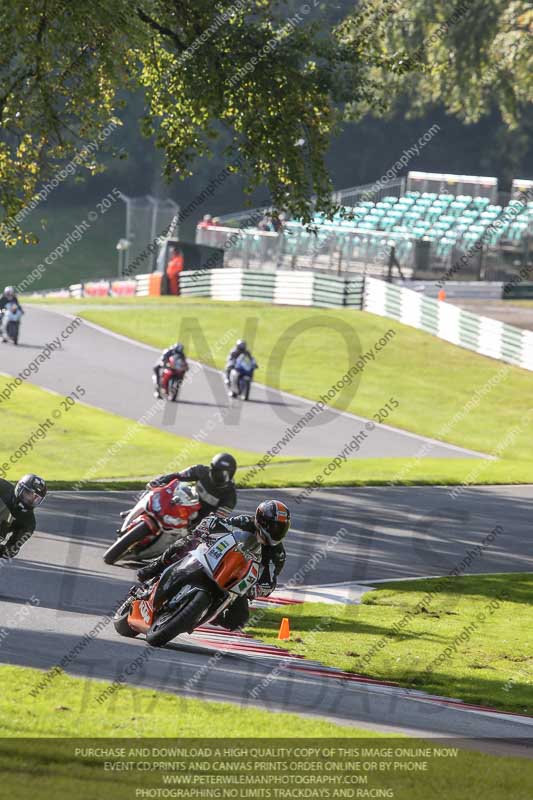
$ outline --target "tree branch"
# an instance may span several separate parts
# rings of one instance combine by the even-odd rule
[[[154,30],[172,40],[176,47],[180,52],[185,50],[185,46],[182,42],[177,33],[166,26],[162,25],[145,13],[139,6],[137,9],[137,13],[142,22],[146,24]]]

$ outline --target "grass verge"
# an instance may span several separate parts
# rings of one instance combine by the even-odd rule
[[[79,305],[81,316],[120,333],[161,348],[177,338],[183,339],[191,357],[206,361],[207,344],[213,348],[212,364],[221,369],[227,352],[215,345],[231,327],[237,336],[247,337],[260,364],[257,380],[315,400],[330,389],[363,353],[372,354],[354,380],[331,400],[331,405],[399,428],[497,456],[503,462],[489,462],[472,477],[471,483],[533,482],[533,461],[529,444],[533,435],[533,417],[530,399],[533,388],[533,373],[475,354],[392,320],[359,311],[283,307],[247,302],[237,304],[198,299],[136,298],[119,301],[85,301]],[[382,465],[395,482],[403,482],[407,467],[407,481],[416,482],[426,474],[427,459],[423,457],[408,465],[406,460],[392,460],[390,468],[380,459],[368,460],[366,473],[370,481],[384,481]],[[469,474],[458,459],[448,460],[447,464],[429,466],[435,482],[462,482]],[[359,460],[352,467],[344,466],[335,472],[335,482],[353,482],[342,475],[358,471]],[[399,405],[391,410],[385,408],[392,397]],[[384,347],[378,343],[389,336]]]
[[[124,685],[104,707],[96,702],[96,698],[110,683],[60,674],[35,698],[29,696],[28,689],[42,681],[43,672],[36,669],[1,665],[0,672],[3,689],[0,698],[0,737],[100,737],[167,737],[191,738],[209,736],[215,737],[316,736],[321,737],[344,736],[353,737],[364,736],[370,738],[383,735],[361,729],[341,726],[315,718],[306,718],[293,714],[273,714],[253,708],[245,708],[229,703],[217,703],[185,698],[174,694]]]
[[[140,486],[147,477],[194,463],[208,461],[221,448],[168,433],[123,417],[78,403],[68,407],[58,394],[24,383],[17,388],[16,395],[0,405],[2,420],[2,451],[0,457],[0,476],[13,480],[28,471],[41,473],[58,487],[68,488],[80,481],[89,486],[125,488],[129,485]],[[242,465],[256,463],[256,455],[245,451],[233,450]],[[9,379],[0,375],[0,393]],[[19,449],[26,443],[25,454]],[[35,433],[34,440],[30,443],[31,436]]]
[[[533,714],[533,574],[506,574],[406,581],[380,585],[378,590],[366,594],[359,606],[329,605],[321,603],[309,603],[267,611],[250,631],[269,643],[275,643],[291,651],[336,667],[375,678],[397,682],[402,686],[519,713]],[[290,642],[277,642],[277,635],[281,617],[290,614],[292,634]]]
[[[41,671],[27,668],[1,666],[0,673],[3,689],[0,699],[0,764],[4,797],[31,797],[37,800],[124,800],[136,797],[374,797],[393,796],[399,800],[425,800],[429,797],[445,797],[449,800],[501,800],[502,786],[512,800],[528,800],[533,773],[533,761],[455,749],[459,743],[450,739],[427,741],[386,736],[378,733],[284,713],[273,713],[234,705],[191,700],[152,690],[123,687],[103,714],[100,706],[90,701],[105,685],[100,682],[60,675],[39,698],[28,703],[27,686],[40,680]],[[343,772],[335,772],[342,788],[345,776],[351,780],[346,789],[325,789],[314,776],[328,774],[324,769],[312,773],[297,764],[308,766],[311,759],[277,757],[275,766],[268,747],[329,749],[329,754],[341,747],[356,753],[365,747],[379,750],[381,762],[390,764],[390,772],[383,767],[365,777],[364,764],[376,763],[376,756],[360,759],[358,769],[348,768],[346,757],[324,758],[345,764]],[[276,776],[285,775],[284,790],[251,791],[248,787],[263,780],[270,774],[272,787]],[[236,746],[244,753],[264,747],[266,756],[225,756],[224,747]],[[426,765],[426,771],[397,770],[394,765],[411,763]],[[89,748],[114,749],[115,755],[98,755]],[[361,775],[362,789],[354,789],[355,774]],[[229,787],[228,793],[216,790],[221,782]],[[175,748],[181,752],[179,757],[164,753]],[[195,749],[200,755],[180,755]],[[429,753],[426,757],[407,755]]]
[[[4,423],[3,446],[0,458],[0,476],[15,480],[26,470],[44,474],[53,489],[70,489],[81,481],[85,489],[135,490],[143,487],[147,479],[154,475],[194,463],[208,461],[221,447],[179,436],[78,403],[66,410],[59,395],[25,383],[17,388],[15,397],[0,405]],[[345,462],[342,468],[325,475],[324,470],[330,462],[330,458],[275,458],[263,469],[251,475],[250,467],[258,462],[258,454],[232,449],[240,465],[236,480],[239,486],[250,488],[280,488],[288,486],[309,486],[322,474],[324,486],[347,485],[382,485],[399,480],[406,484],[453,484],[476,475],[476,483],[526,483],[529,475],[523,462],[499,462],[459,459],[353,459]],[[21,458],[14,456],[39,428],[42,432]],[[0,393],[9,379],[0,375]],[[42,425],[48,419],[54,424],[43,431]],[[76,447],[70,447],[67,442],[76,442]],[[56,420],[53,415],[59,412],[61,416]],[[68,446],[68,460],[64,457]]]

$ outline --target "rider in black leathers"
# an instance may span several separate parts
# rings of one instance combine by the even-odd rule
[[[258,596],[269,596],[277,585],[277,577],[283,568],[286,558],[286,553],[282,541],[287,534],[290,526],[290,512],[282,502],[270,500],[259,504],[255,515],[235,515],[222,519],[214,515],[208,517],[199,524],[187,543],[179,542],[174,543],[158,558],[153,560],[137,572],[139,580],[144,582],[161,574],[168,566],[181,560],[188,552],[196,547],[204,536],[215,536],[225,534],[228,525],[248,532],[255,533],[261,545],[261,557],[262,569],[258,583]],[[249,618],[248,597],[240,596],[215,622],[231,630],[245,626]]]
[[[245,341],[240,338],[236,343],[236,344],[230,352],[228,356],[225,371],[224,381],[229,387],[229,379],[230,373],[237,359],[241,355],[247,355],[250,359],[255,361]],[[257,362],[256,362],[256,368],[258,367]]]
[[[160,476],[147,483],[147,489],[165,485],[175,479],[186,481],[196,482],[196,488],[201,504],[201,509],[197,518],[198,521],[215,511],[227,512],[235,508],[237,500],[236,489],[233,479],[237,466],[235,459],[230,453],[221,453],[214,456],[209,466],[203,465],[195,465],[175,473]]]
[[[185,373],[189,368],[185,354],[184,346],[180,343],[176,343],[163,352],[159,360],[153,369],[154,394],[156,398],[161,399],[160,386],[161,371],[166,365],[171,357],[175,357],[178,361],[180,360],[184,363]]]
[[[46,484],[43,479],[33,474],[29,474],[21,478],[15,486],[5,479],[0,479],[0,537],[3,541],[0,545],[0,558],[13,558],[18,554],[22,546],[32,535],[36,526],[35,514],[33,509],[43,501],[47,491]]]

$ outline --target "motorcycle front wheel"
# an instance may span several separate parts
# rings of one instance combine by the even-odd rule
[[[129,638],[134,638],[138,636],[138,632],[132,629],[129,625],[127,621],[131,608],[131,602],[127,601],[118,609],[113,618],[113,622],[115,630],[121,636]]]
[[[112,565],[136,544],[144,539],[152,532],[145,522],[142,521],[122,535],[108,548],[104,554],[103,559],[106,564]]]
[[[169,380],[168,391],[168,396],[172,402],[177,402],[179,392],[181,383],[181,381],[176,378],[172,378]]]
[[[181,604],[175,610],[162,612],[155,620],[146,635],[146,640],[151,646],[158,647],[163,646],[180,634],[186,632],[192,632],[211,603],[211,599],[205,589],[197,588],[195,592],[185,596]]]

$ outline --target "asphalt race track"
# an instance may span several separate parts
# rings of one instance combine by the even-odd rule
[[[155,408],[151,380],[152,369],[161,351],[111,333],[84,321],[62,344],[36,374],[31,374],[28,381],[67,396],[79,383],[87,390],[83,402],[137,421]],[[192,379],[183,386],[179,404],[167,403],[164,413],[159,410],[150,418],[149,425],[191,438],[202,430],[208,431],[207,441],[224,449],[233,447],[260,453],[267,451],[280,440],[288,425],[294,425],[313,406],[312,402],[254,383],[250,402],[229,401],[220,371],[192,363]],[[484,455],[452,445],[439,442],[383,425],[376,426],[364,418],[328,409],[318,416],[283,447],[282,456],[335,456],[343,450],[353,437],[363,431],[359,450],[353,450],[348,457],[479,457]],[[46,344],[55,340],[73,319],[64,313],[27,305],[23,320],[19,347],[0,344],[0,370],[16,377],[39,354]],[[226,414],[222,422],[219,417],[221,410]],[[339,366],[340,378],[345,367]],[[231,348],[227,345],[223,349],[224,354]]]
[[[293,511],[293,528],[288,543],[288,560],[283,576],[286,581],[342,527],[346,531],[338,548],[321,561],[307,579],[310,584],[444,574],[460,564],[471,549],[482,544],[482,551],[462,572],[532,571],[533,567],[530,532],[533,486],[472,488],[453,501],[445,488],[365,488],[321,490],[299,504],[295,502],[300,489],[241,491],[239,509],[250,512],[263,497],[274,495],[287,502]],[[130,569],[104,566],[101,555],[114,534],[118,512],[128,506],[132,493],[54,492],[38,514],[39,530],[14,562],[0,562],[0,611],[6,634],[0,643],[2,662],[50,669],[118,605],[133,581]],[[351,725],[413,733],[505,740],[492,746],[506,750],[510,739],[517,743],[532,737],[532,718],[493,713],[437,702],[400,688],[338,680],[282,670],[274,674],[269,660],[229,654],[210,662],[213,653],[184,641],[154,650],[127,682],[204,698],[250,704],[250,692],[267,676],[269,681],[254,704],[264,708],[317,715]],[[146,648],[144,641],[122,639],[107,625],[66,669],[69,673],[114,681]],[[488,545],[483,545],[486,536],[498,526],[498,533]],[[33,606],[25,605],[33,595]]]

